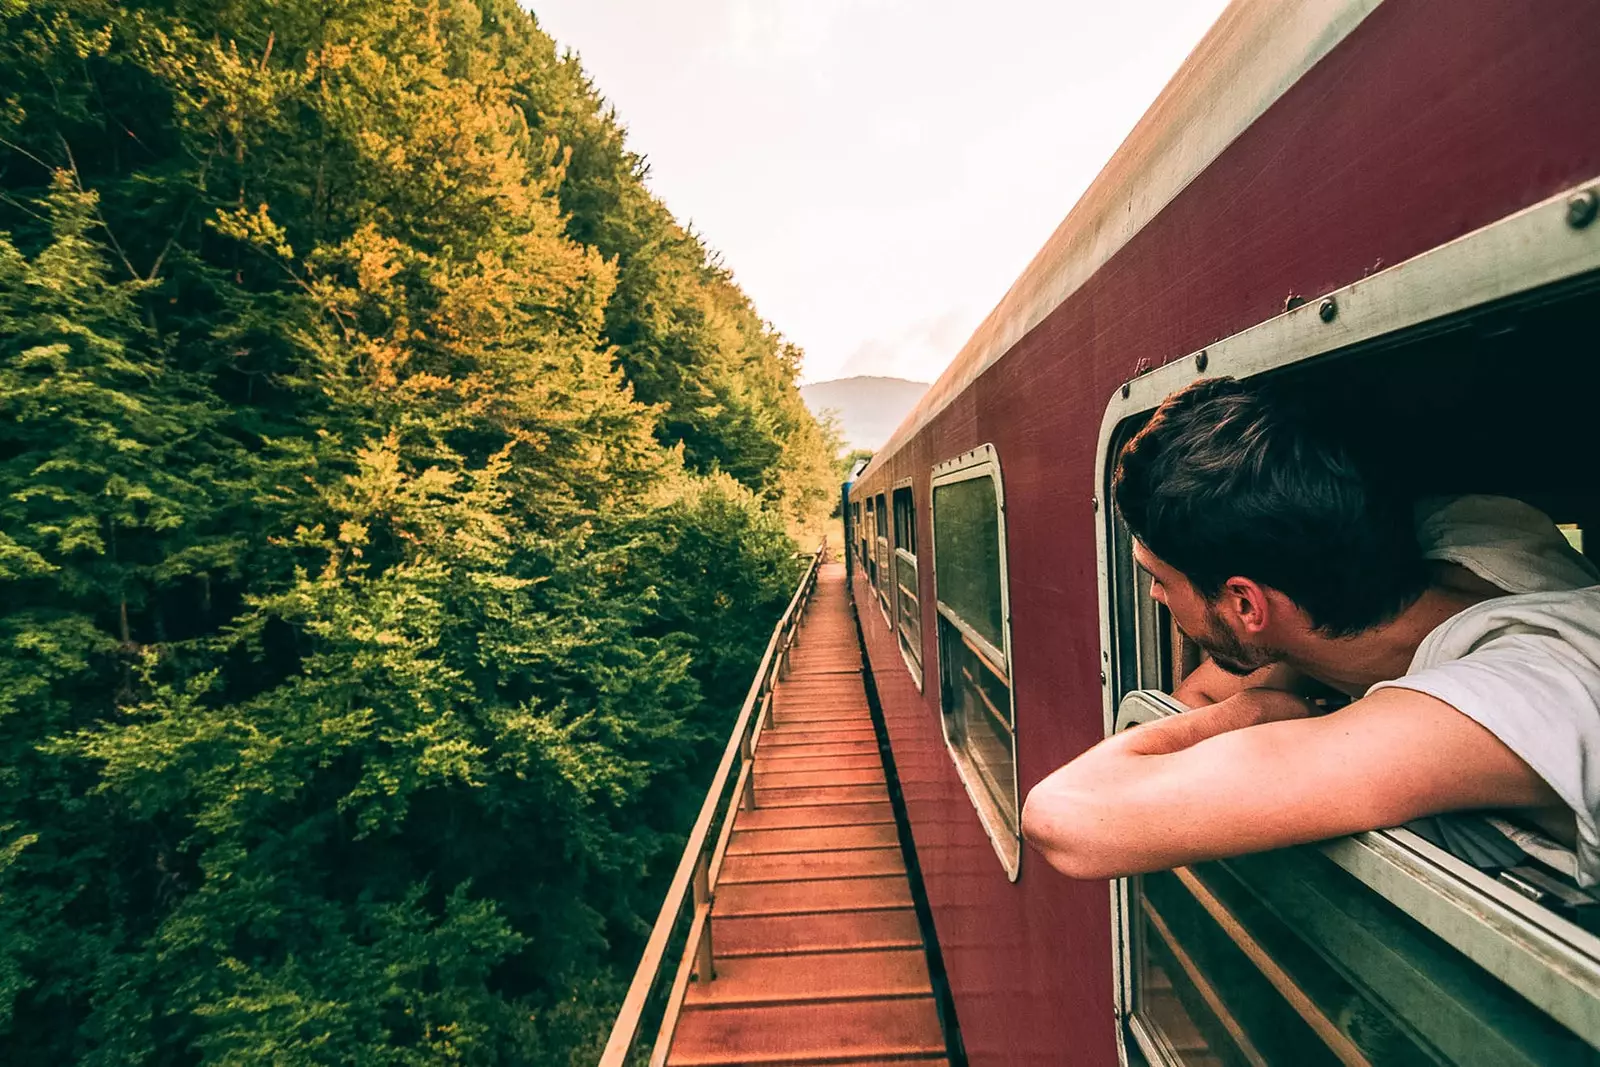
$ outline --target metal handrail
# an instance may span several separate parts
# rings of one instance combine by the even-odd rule
[[[829,546],[825,537],[816,550],[788,605],[772,633],[712,781],[597,1067],[627,1067],[636,1048],[644,1013],[661,980],[669,943],[683,916],[685,904],[693,900],[694,916],[653,1047],[650,1065],[664,1064],[691,975],[713,979],[711,917],[716,877],[720,873],[735,811],[743,805],[754,806],[753,765],[756,739],[770,716],[773,682],[786,671],[788,656]],[[723,800],[737,758],[741,772],[731,798]],[[720,813],[723,824],[714,838],[712,831]]]

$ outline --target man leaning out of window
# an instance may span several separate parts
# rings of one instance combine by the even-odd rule
[[[1122,451],[1113,480],[1116,504],[1134,537],[1134,559],[1151,577],[1151,594],[1209,657],[1173,694],[1196,709],[1110,737],[1041,781],[1026,798],[1024,836],[1058,870],[1078,879],[1115,877],[1324,839],[1462,809],[1514,809],[1574,849],[1579,884],[1600,882],[1600,574],[1539,510],[1506,497],[1467,496],[1412,503],[1394,498],[1364,476],[1345,447],[1310,415],[1262,390],[1228,379],[1204,380],[1168,398]],[[1295,693],[1309,679],[1350,695],[1352,703],[1324,715]]]

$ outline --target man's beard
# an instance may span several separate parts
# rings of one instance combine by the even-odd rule
[[[1242,643],[1214,609],[1207,605],[1207,633],[1203,635],[1189,635],[1191,640],[1202,649],[1217,666],[1232,675],[1243,677],[1281,660],[1282,656],[1272,649],[1260,647],[1248,647]]]

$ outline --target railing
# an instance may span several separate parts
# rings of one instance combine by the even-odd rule
[[[733,729],[599,1063],[599,1067],[633,1067],[646,1012],[658,998],[668,952],[685,915],[686,905],[692,904],[692,914],[680,961],[665,1001],[648,1063],[652,1067],[663,1067],[691,979],[708,981],[714,978],[711,912],[715,889],[732,832],[735,814],[741,808],[755,808],[754,755],[762,731],[770,724],[774,682],[786,674],[790,651],[798,641],[800,624],[828,549],[825,538],[812,558],[785,611],[775,627]]]

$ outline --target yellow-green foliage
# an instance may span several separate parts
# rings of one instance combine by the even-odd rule
[[[650,196],[618,125],[580,71],[511,0],[250,0],[148,3],[0,1],[0,1062],[97,1064],[591,1063],[767,630],[798,575],[788,531],[832,506],[834,441],[806,412],[794,384],[798,359],[695,238]]]

